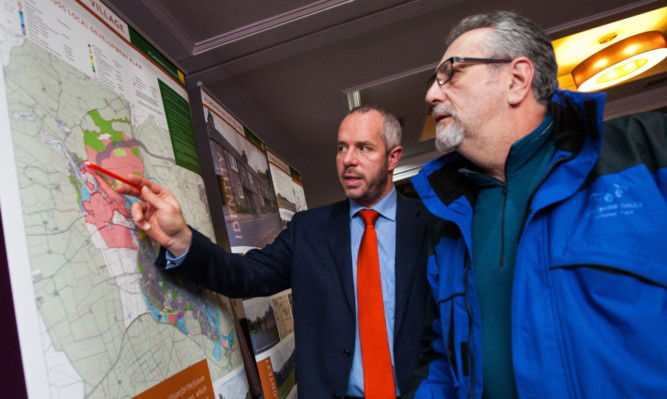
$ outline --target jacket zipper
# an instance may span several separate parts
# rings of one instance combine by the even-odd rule
[[[472,332],[473,328],[472,313],[469,297],[468,275],[470,268],[470,260],[467,256],[464,266],[464,279],[465,301],[466,309],[468,317],[468,325],[469,329],[467,346],[468,350],[468,354],[470,361],[470,382],[471,380],[469,399],[474,399],[474,385],[475,381],[474,366],[474,359],[472,353]],[[530,205],[539,188],[554,171],[558,167],[565,162],[575,158],[574,153],[572,155],[560,158],[553,163],[543,177],[530,194],[526,208],[524,218],[525,222],[530,212]],[[504,197],[501,224],[501,248],[500,267],[504,267],[504,236],[505,214],[507,199],[507,184],[503,182],[503,195]],[[526,223],[523,223],[518,237],[519,241]]]
[[[501,249],[499,265],[500,268],[503,268],[504,264],[504,255],[505,243],[504,245],[505,238],[504,233],[505,235],[505,219],[506,215],[507,193],[507,183],[503,181],[502,193],[503,191],[503,201],[501,221]]]
[[[467,347],[467,354],[470,360],[470,379],[471,383],[469,399],[474,399],[474,384],[475,380],[474,367],[474,360],[472,352],[472,334],[473,328],[472,311],[470,303],[470,299],[468,281],[468,277],[470,269],[470,258],[471,257],[467,256],[465,261],[464,268],[464,281],[465,301],[466,309],[468,317],[468,325],[469,329]]]
[[[575,158],[576,155],[574,154],[564,157],[560,158],[553,163],[550,167],[547,172],[544,176],[535,187],[531,193],[529,197],[527,202],[522,225],[521,224],[521,229],[517,237],[517,244],[519,242],[525,227],[525,222],[529,216],[531,207],[530,205],[536,193],[541,186],[546,180],[555,170],[558,167],[565,162],[569,161]]]

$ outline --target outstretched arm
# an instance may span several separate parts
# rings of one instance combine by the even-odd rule
[[[137,226],[174,256],[178,257],[187,252],[182,264],[169,270],[202,286],[231,297],[267,296],[288,288],[291,282],[291,251],[294,241],[291,232],[283,231],[275,241],[262,250],[252,250],[242,256],[229,253],[186,224],[180,205],[171,192],[151,180],[138,176],[128,176],[127,180],[133,184],[141,187],[141,191],[126,184],[115,187],[118,193],[136,197],[144,202],[138,201],[132,204],[132,217]],[[157,266],[164,269],[167,261],[163,250],[155,262]]]
[[[135,223],[151,237],[176,257],[180,256],[189,249],[192,239],[192,233],[183,216],[180,204],[171,192],[158,184],[141,176],[130,175],[126,178],[132,183],[141,187],[141,192],[126,184],[118,185],[115,190],[121,194],[135,196],[141,200],[132,204],[132,216]]]

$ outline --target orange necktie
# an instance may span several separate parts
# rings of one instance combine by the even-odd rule
[[[380,215],[375,210],[362,210],[358,213],[365,224],[365,228],[360,245],[357,264],[357,290],[358,312],[362,360],[364,375],[364,396],[368,399],[396,399],[395,387],[385,320],[379,264],[377,238],[374,225]]]

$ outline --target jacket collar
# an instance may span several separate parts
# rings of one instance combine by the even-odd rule
[[[345,200],[336,203],[332,205],[326,228],[328,236],[329,249],[334,258],[334,262],[339,276],[342,289],[351,311],[354,312],[355,307],[353,279],[351,266],[350,239],[350,232],[349,201]]]
[[[394,335],[397,336],[405,316],[409,309],[408,302],[417,279],[425,277],[417,277],[417,272],[425,270],[419,265],[420,259],[420,252],[426,239],[422,218],[426,216],[420,214],[425,211],[422,207],[410,206],[410,200],[399,194],[397,197],[396,230],[397,244],[396,242],[395,270],[396,276],[395,280],[396,288]]]
[[[569,159],[564,166],[550,173],[561,179],[550,179],[550,181],[559,181],[560,197],[568,195],[579,187],[592,168],[599,154],[601,147],[602,122],[605,93],[580,93],[556,89],[548,107],[554,121],[554,141],[557,151],[552,161],[551,167],[559,159]],[[474,204],[478,187],[459,175],[458,170],[465,167],[475,169],[471,163],[457,153],[449,153],[433,160],[423,166],[419,174],[410,180],[427,208],[434,214],[442,218],[456,222],[463,231],[467,230],[470,218],[469,213]],[[553,196],[549,198],[536,196],[541,202],[540,208],[557,198]]]

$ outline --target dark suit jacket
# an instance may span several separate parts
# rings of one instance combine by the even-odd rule
[[[299,396],[304,399],[345,397],[355,341],[355,305],[350,247],[349,201],[344,201],[295,214],[292,220],[273,242],[260,250],[251,250],[243,256],[228,253],[194,230],[193,242],[183,264],[173,270],[187,279],[230,297],[268,296],[291,287],[295,325],[296,369]],[[402,393],[406,392],[412,373],[418,365],[421,347],[420,336],[422,332],[428,289],[426,278],[426,251],[427,231],[431,216],[419,201],[408,199],[399,195],[397,206],[396,295],[394,357],[397,382]],[[160,267],[165,267],[164,248],[156,263]]]

